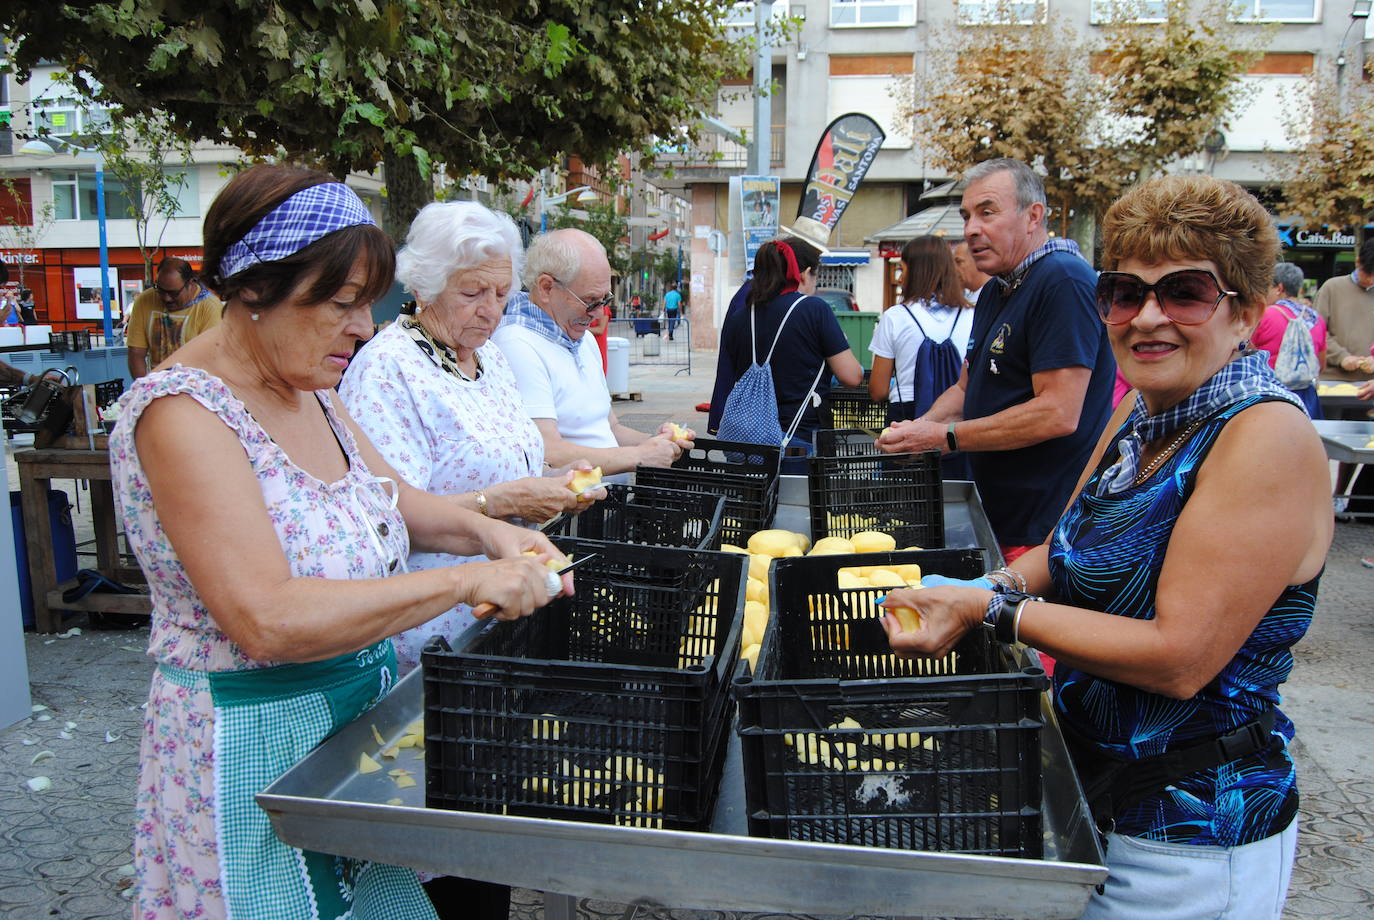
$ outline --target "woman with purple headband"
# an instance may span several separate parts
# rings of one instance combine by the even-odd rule
[[[547,573],[543,563],[558,553],[540,533],[479,515],[446,498],[412,489],[382,458],[333,393],[357,343],[372,333],[371,304],[392,283],[394,248],[354,193],[322,173],[285,166],[258,166],[241,173],[217,196],[204,221],[205,277],[225,304],[223,323],[180,349],[177,363],[138,380],[124,398],[110,446],[112,469],[129,543],[149,581],[153,604],[149,655],[156,660],[141,750],[135,844],[136,918],[210,917],[299,918],[434,918],[434,911],[412,870],[293,849],[279,842],[253,796],[324,739],[385,697],[396,677],[395,652],[388,638],[461,604],[494,603],[501,618],[524,617],[572,584]],[[406,573],[405,561],[412,548],[494,560]]]

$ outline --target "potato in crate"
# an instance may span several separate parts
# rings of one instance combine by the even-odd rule
[[[871,432],[849,429],[817,431],[817,454],[810,458],[808,484],[811,532],[814,540],[829,536],[850,537],[863,531],[879,531],[893,536],[898,547],[942,548],[944,544],[944,506],[939,451],[929,451],[913,454],[888,454],[878,451]]]
[[[662,488],[644,485],[606,484],[607,497],[576,514],[561,514],[542,528],[551,536],[558,535],[605,541],[713,550],[720,548],[724,498],[710,493]]]
[[[780,559],[774,565],[771,578],[772,616],[754,673],[741,662],[735,682],[750,831],[755,836],[894,848],[1036,858],[1042,854],[1040,733],[1043,725],[1039,698],[1049,682],[1033,657],[994,641],[983,628],[971,631],[949,655],[939,659],[902,659],[890,653],[877,600],[890,589],[872,583],[840,588],[842,572],[901,572],[903,567],[920,566],[924,573],[970,578],[986,570],[983,550],[938,550]]]
[[[861,387],[832,387],[826,397],[819,410],[820,428],[841,429],[865,429],[876,433],[887,425],[888,400],[872,401],[866,385]]]
[[[702,438],[698,438],[693,449],[686,451],[668,468],[638,467],[635,474],[636,484],[684,490],[723,496],[725,500],[720,537],[724,543],[742,545],[750,535],[771,525],[777,507],[780,452],[777,447]]]
[[[426,796],[429,807],[524,815],[648,827],[704,829],[709,822],[723,764],[729,724],[729,684],[739,650],[747,560],[736,554],[559,539],[554,541],[570,555],[601,554],[577,569],[576,592],[519,621],[491,623],[465,633],[456,652],[438,639],[423,651],[426,747]]]

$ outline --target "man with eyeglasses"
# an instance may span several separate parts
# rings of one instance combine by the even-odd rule
[[[545,460],[555,468],[583,458],[608,475],[627,472],[639,465],[669,466],[691,441],[674,442],[669,423],[652,436],[621,424],[614,413],[598,347],[588,332],[605,307],[612,303],[611,272],[604,248],[594,237],[577,229],[561,229],[538,235],[527,250],[522,276],[527,291],[512,295],[501,324],[492,337],[510,362],[526,409],[545,439]]]
[[[126,324],[127,361],[131,376],[135,379],[146,375],[186,342],[220,322],[223,307],[217,297],[195,279],[192,266],[183,259],[168,257],[158,262],[155,286],[138,295],[130,309]]]
[[[1095,302],[1095,274],[1073,241],[1050,237],[1046,224],[1047,207],[1041,179],[1028,165],[1010,158],[978,163],[966,172],[961,208],[969,254],[977,270],[992,277],[979,294],[963,374],[919,420],[896,423],[877,442],[883,451],[966,450],[990,522],[1008,562],[1045,539],[1058,519],[1108,417],[1116,365]]]

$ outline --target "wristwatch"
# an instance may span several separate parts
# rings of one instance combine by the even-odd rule
[[[991,630],[993,636],[997,641],[1010,645],[1018,640],[1018,622],[1021,611],[1025,604],[1031,601],[1043,601],[1043,598],[1018,591],[1006,591],[997,595],[994,602],[990,603],[983,620],[984,626]]]
[[[952,422],[947,425],[946,438],[948,447],[951,452],[957,452],[959,449],[955,431],[955,427],[956,423]]]

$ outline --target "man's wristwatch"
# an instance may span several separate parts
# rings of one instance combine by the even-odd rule
[[[1007,644],[1014,644],[1018,639],[1019,616],[1025,604],[1031,601],[1042,601],[1043,598],[1018,591],[1005,591],[996,595],[989,605],[983,619],[984,626],[991,630],[993,636],[997,641]]]
[[[948,447],[951,452],[957,452],[959,448],[955,431],[955,427],[956,423],[952,422],[947,425],[946,438]]]

